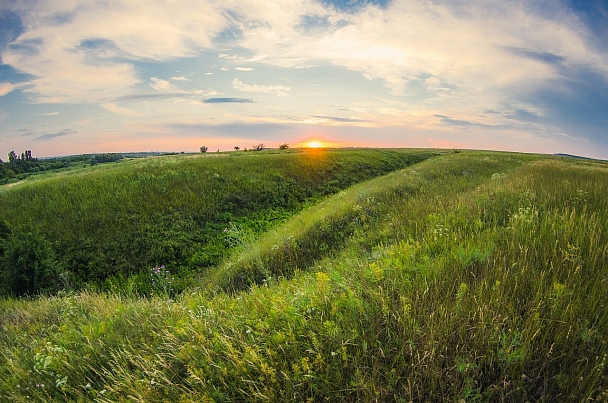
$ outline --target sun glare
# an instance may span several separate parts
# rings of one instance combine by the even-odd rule
[[[323,144],[319,141],[314,140],[309,142],[308,141],[307,146],[309,148],[319,148],[323,147]]]

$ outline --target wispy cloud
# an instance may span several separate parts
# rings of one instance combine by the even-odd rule
[[[55,138],[69,135],[78,133],[79,132],[69,129],[65,129],[61,131],[53,133],[49,133],[41,135],[35,138],[37,140],[50,140]]]
[[[504,130],[514,128],[510,125],[492,124],[487,124],[465,120],[453,119],[443,115],[434,115],[439,118],[440,118],[443,124],[451,126],[472,127],[484,128],[489,129],[493,129]]]
[[[57,116],[61,113],[57,112],[47,112],[49,113],[44,113],[38,114],[41,116]]]
[[[162,93],[166,94],[183,95],[194,95],[198,96],[206,94],[209,95],[212,91],[200,90],[185,90],[173,84],[169,81],[165,80],[155,77],[150,77],[150,87],[156,91]]]
[[[253,85],[247,84],[236,78],[232,82],[232,87],[237,90],[247,92],[272,93],[274,93],[278,96],[287,96],[289,91],[290,91],[290,87],[279,85]]]
[[[253,68],[247,67],[236,67],[235,70],[243,72],[249,72],[254,70]]]
[[[18,89],[27,85],[26,83],[13,83],[4,82],[0,83],[0,97],[4,96]]]
[[[232,103],[254,103],[253,99],[243,98],[219,97],[220,98],[212,98],[206,99],[201,102],[209,104]]]
[[[177,76],[175,77],[171,77],[171,80],[178,81],[190,81],[192,80],[182,76]]]
[[[141,113],[131,109],[119,106],[114,103],[105,103],[100,106],[104,109],[115,114],[130,117],[139,117],[143,115]]]
[[[342,117],[324,116],[316,115],[312,117],[319,119],[326,120],[343,123],[359,123],[364,122],[366,121],[362,119],[346,118]]]

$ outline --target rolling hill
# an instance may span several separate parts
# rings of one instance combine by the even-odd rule
[[[74,270],[64,240],[89,231],[100,236],[92,240],[113,246],[99,249],[108,260],[113,247],[145,256],[153,249],[137,248],[139,236],[174,247],[166,260],[144,259],[130,272],[128,263],[102,279],[80,278],[81,288],[64,288],[35,298],[6,297],[0,301],[0,398],[9,401],[405,401],[599,401],[608,398],[608,314],[605,307],[608,300],[608,165],[604,162],[501,152],[416,150],[328,150],[317,153],[269,154],[208,159],[169,157],[150,160],[149,165],[125,164],[0,190],[5,226],[4,263],[18,260],[16,234],[24,234],[42,251],[34,261],[62,270]],[[207,245],[217,238],[181,239],[191,228],[224,213],[214,233],[223,247],[212,259]]]

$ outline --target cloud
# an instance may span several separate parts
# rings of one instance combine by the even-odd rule
[[[39,0],[23,1],[17,0],[11,4],[12,12],[19,17],[26,29],[2,54],[2,62],[35,77],[30,83],[31,87],[26,90],[32,102],[61,103],[93,103],[129,94],[140,81],[135,65],[139,60],[161,61],[197,55],[201,47],[210,47],[215,34],[225,28],[227,22],[220,8],[206,2],[193,2],[189,7],[172,7],[164,1],[145,0],[116,2],[110,7],[99,1],[82,4],[57,0]]]
[[[247,72],[255,70],[253,68],[241,67],[236,67],[235,70],[243,72]]]
[[[36,140],[44,140],[42,141],[50,140],[55,138],[77,133],[79,132],[69,129],[65,129],[59,132],[44,134],[39,136],[34,139]]]
[[[206,99],[201,102],[209,104],[226,103],[253,103],[255,102],[251,99],[243,98],[225,98],[219,97],[221,98],[212,98]]]
[[[0,97],[4,96],[26,85],[28,85],[24,83],[15,83],[17,84],[5,82],[1,82],[0,85]]]
[[[61,113],[57,112],[47,112],[49,113],[44,113],[38,114],[41,116],[57,116]]]
[[[168,81],[155,77],[150,77],[150,87],[156,91],[160,93],[169,95],[174,96],[193,96],[210,95],[217,94],[217,91],[199,90],[186,90],[182,89]]]
[[[314,9],[310,3],[299,4],[300,12],[284,5],[284,15],[282,19],[275,18],[277,10],[271,5],[243,10],[243,18],[238,21],[244,33],[240,45],[268,64],[281,67],[293,67],[315,61],[326,62],[358,72],[370,80],[380,79],[395,95],[405,95],[411,83],[423,83],[430,76],[439,80],[430,89],[449,92],[442,97],[452,100],[484,94],[484,101],[498,104],[508,97],[513,84],[538,82],[555,76],[553,65],[557,63],[591,65],[608,75],[608,59],[589,46],[587,38],[591,35],[581,23],[564,11],[565,7],[560,2],[544,3],[542,8],[526,7],[523,3],[495,0],[479,3],[468,3],[437,0],[433,2],[398,1],[386,2],[380,7],[360,1],[355,9]],[[298,29],[303,20],[310,17],[322,22],[322,29],[312,32]],[[265,21],[255,25],[251,21]]]
[[[356,123],[365,122],[365,120],[360,119],[346,118],[340,117],[324,116],[316,115],[312,117],[314,118],[332,121],[336,122],[347,123]]]
[[[240,79],[235,78],[232,82],[232,87],[237,90],[247,92],[270,93],[274,93],[278,96],[287,96],[288,91],[290,91],[290,87],[278,85],[252,85],[243,83]]]
[[[126,116],[131,117],[139,117],[143,115],[139,112],[126,108],[119,106],[114,103],[105,103],[100,106],[110,112],[114,113],[118,115]]]
[[[542,115],[532,111],[524,109],[515,109],[514,111],[509,113],[505,115],[505,118],[527,122],[541,122],[543,119]]]
[[[190,81],[192,80],[185,77],[181,76],[178,77],[172,77],[169,79],[176,81]]]
[[[506,47],[505,50],[512,53],[517,56],[530,59],[551,65],[558,65],[564,62],[566,59],[565,57],[548,52],[544,51],[538,51],[527,49],[510,47]]]
[[[346,0],[348,1],[340,0],[322,0],[323,4],[327,4],[332,6],[338,10],[348,12],[353,12],[358,11],[362,8],[371,4],[375,5],[379,7],[387,7],[391,0]]]
[[[511,129],[514,127],[509,125],[486,124],[464,120],[454,119],[448,117],[443,115],[434,115],[440,118],[443,124],[451,126],[474,127],[484,128],[489,129],[496,129],[500,130]]]

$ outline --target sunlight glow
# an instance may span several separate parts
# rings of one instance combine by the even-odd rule
[[[323,147],[323,143],[319,141],[315,140],[308,142],[307,145],[308,148],[319,148]]]

